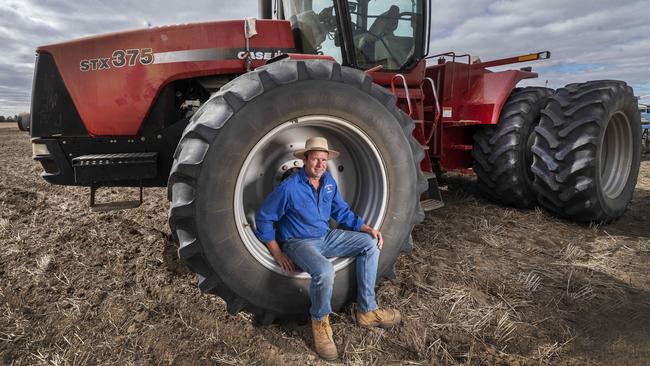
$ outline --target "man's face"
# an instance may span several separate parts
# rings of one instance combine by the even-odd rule
[[[327,169],[328,153],[323,151],[310,151],[305,155],[304,162],[304,168],[306,173],[309,178],[313,178],[320,179],[326,170]]]

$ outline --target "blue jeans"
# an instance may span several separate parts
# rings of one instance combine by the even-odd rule
[[[379,255],[376,239],[366,233],[334,229],[327,232],[322,238],[292,239],[282,244],[282,249],[292,260],[296,264],[313,277],[310,286],[310,297],[311,303],[310,314],[313,319],[320,320],[331,313],[331,300],[335,273],[332,263],[325,257],[356,257],[357,299],[357,303],[360,311],[365,312],[377,309],[375,298],[375,285]]]

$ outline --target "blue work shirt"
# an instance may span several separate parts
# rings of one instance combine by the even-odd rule
[[[256,235],[265,244],[275,239],[281,243],[293,239],[314,238],[323,236],[330,228],[328,223],[330,217],[347,229],[359,231],[363,223],[362,218],[353,213],[338,191],[337,185],[330,173],[326,171],[321,177],[320,186],[320,195],[309,182],[304,167],[280,183],[265,200],[256,215]],[[273,224],[277,222],[277,234]]]

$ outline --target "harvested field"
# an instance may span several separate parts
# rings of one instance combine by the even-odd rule
[[[361,329],[353,325],[349,310],[333,316],[335,337],[342,355],[338,362],[348,364],[457,365],[537,365],[542,364],[647,365],[650,361],[650,160],[645,157],[632,207],[619,222],[604,226],[577,225],[551,217],[541,210],[524,211],[495,206],[475,196],[473,179],[461,176],[448,176],[443,186],[446,208],[427,214],[425,222],[414,230],[415,250],[398,258],[396,280],[379,284],[379,304],[400,309],[406,322],[394,330]],[[323,364],[311,350],[311,329],[305,324],[287,324],[264,327],[255,325],[248,314],[228,315],[221,299],[199,294],[192,275],[176,262],[169,235],[165,189],[146,189],[144,206],[133,210],[109,213],[91,213],[88,207],[88,189],[49,185],[39,177],[41,166],[32,160],[29,138],[14,127],[0,129],[0,247],[0,363],[16,365],[118,365],[169,364],[180,365]]]

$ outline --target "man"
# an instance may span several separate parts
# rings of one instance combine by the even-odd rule
[[[329,322],[331,310],[331,299],[335,274],[332,264],[326,257],[356,257],[358,311],[355,318],[359,325],[389,327],[399,323],[402,315],[396,310],[381,310],[377,307],[374,289],[379,255],[383,242],[382,233],[363,223],[362,218],[352,212],[339,193],[336,183],[327,169],[327,161],[337,157],[340,153],[330,150],[326,139],[322,137],[312,137],[307,140],[304,148],[293,153],[296,157],[303,160],[303,168],[284,180],[266,199],[256,215],[256,235],[267,247],[281,268],[289,273],[295,271],[294,263],[311,275],[310,291],[312,327],[316,352],[327,361],[338,357]],[[328,222],[330,217],[348,230],[330,229]]]

